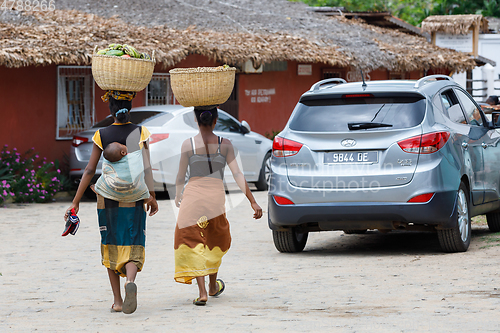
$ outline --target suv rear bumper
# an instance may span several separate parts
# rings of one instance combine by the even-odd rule
[[[273,230],[280,230],[292,227],[305,226],[309,223],[318,223],[319,229],[324,230],[367,229],[394,229],[394,222],[407,223],[412,223],[416,225],[429,225],[436,226],[441,229],[453,227],[456,213],[456,191],[437,192],[431,200],[425,203],[398,203],[376,202],[344,202],[314,203],[290,205],[278,205],[270,194],[268,200],[269,227]]]

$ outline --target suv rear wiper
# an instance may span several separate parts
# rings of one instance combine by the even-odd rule
[[[363,122],[361,122],[363,123],[348,123],[348,128],[351,130],[355,130],[372,128],[385,127],[391,127],[394,125],[390,124],[382,123]]]

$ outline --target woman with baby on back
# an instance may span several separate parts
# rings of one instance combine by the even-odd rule
[[[136,125],[130,122],[130,111],[135,93],[114,91],[108,91],[102,101],[109,101],[110,113],[114,120],[113,124],[96,132],[93,138],[93,147],[89,161],[86,167],[71,206],[66,211],[65,220],[73,208],[78,213],[80,201],[84,192],[89,185],[95,173],[97,165],[103,151],[105,157],[102,167],[102,174],[93,188],[97,195],[97,203],[99,226],[101,237],[101,255],[102,263],[107,269],[108,274],[114,297],[114,302],[111,308],[112,312],[134,313],[137,306],[137,287],[135,283],[136,273],[142,270],[145,257],[145,228],[146,214],[149,209],[149,216],[154,215],[159,209],[156,201],[150,164],[149,147],[148,141],[150,134],[146,127]],[[125,300],[122,299],[120,288],[120,277],[126,277],[125,288]]]

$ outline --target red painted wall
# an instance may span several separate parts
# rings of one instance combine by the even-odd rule
[[[322,68],[325,66],[321,64],[313,64],[311,75],[303,75],[299,76],[297,73],[298,64],[295,62],[288,62],[287,71],[279,71],[265,72],[258,74],[238,74],[239,86],[239,121],[246,120],[249,124],[253,131],[264,134],[282,130],[301,95],[310,88],[313,84],[321,79]]]
[[[0,67],[0,100],[2,105],[1,112],[2,118],[1,122],[0,141],[1,145],[7,144],[11,148],[16,147],[18,151],[23,152],[32,147],[38,152],[41,157],[46,157],[50,161],[57,159],[62,160],[64,153],[68,153],[71,142],[66,140],[62,141],[55,140],[56,136],[56,109],[57,87],[57,66],[12,68]]]

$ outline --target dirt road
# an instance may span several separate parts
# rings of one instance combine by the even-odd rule
[[[191,300],[197,296],[197,287],[178,284],[173,281],[173,234],[175,219],[171,201],[161,200],[159,214],[147,220],[148,226],[145,267],[137,279],[139,298],[138,310],[132,315],[109,312],[112,297],[105,268],[101,266],[95,202],[82,202],[80,216],[82,224],[76,236],[61,237],[64,223],[62,218],[67,202],[45,204],[11,205],[0,210],[0,332],[61,332],[74,331],[97,332],[195,332],[201,328],[206,332],[313,332],[450,332],[459,331],[500,332],[500,287],[498,270],[500,249],[499,235],[489,233],[484,225],[474,225],[472,245],[467,253],[442,254],[436,235],[427,233],[389,233],[369,232],[364,235],[345,235],[341,232],[311,233],[304,252],[297,254],[281,254],[275,250],[266,220],[253,221],[250,207],[245,202],[227,213],[232,227],[233,246],[223,260],[219,276],[227,283],[226,291],[218,298],[210,299],[206,307],[194,307]],[[266,192],[253,192],[263,208],[267,206]]]

